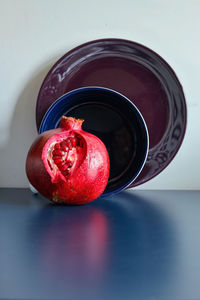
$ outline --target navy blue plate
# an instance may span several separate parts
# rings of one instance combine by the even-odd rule
[[[107,187],[103,195],[106,196],[116,193],[128,187],[135,180],[142,170],[148,155],[148,151],[149,141],[147,128],[144,120],[141,114],[135,105],[127,98],[121,94],[110,89],[99,87],[87,87],[73,90],[62,96],[50,106],[43,119],[40,126],[39,133],[59,127],[60,120],[63,115],[84,119],[83,130],[87,131],[96,135],[103,141],[107,148],[110,159],[110,175]]]

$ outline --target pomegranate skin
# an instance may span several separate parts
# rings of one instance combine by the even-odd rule
[[[37,191],[50,200],[57,203],[76,205],[84,204],[92,201],[99,197],[105,190],[108,180],[110,168],[109,158],[107,150],[102,141],[97,137],[81,129],[83,120],[78,120],[71,117],[63,117],[60,124],[60,128],[49,130],[39,135],[33,143],[29,150],[26,161],[26,173],[30,182]]]

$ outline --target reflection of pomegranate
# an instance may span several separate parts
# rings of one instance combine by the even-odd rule
[[[41,250],[42,260],[42,264],[49,276],[53,276],[58,272],[64,276],[69,272],[71,280],[76,278],[81,275],[83,277],[82,281],[92,280],[96,282],[101,279],[107,261],[108,233],[107,220],[102,212],[94,209],[89,209],[88,213],[84,212],[84,218],[78,211],[78,215],[74,215],[66,217],[66,215],[57,222],[50,222],[47,230],[44,230],[41,241],[42,252]],[[86,277],[85,271],[87,273]]]
[[[83,204],[92,201],[102,194],[107,184],[109,175],[109,157],[105,146],[101,140],[95,136],[82,130],[82,126],[83,120],[63,116],[60,124],[60,128],[50,130],[43,133],[38,137],[32,145],[27,156],[26,167],[26,173],[31,184],[45,197],[55,202],[70,204]]]

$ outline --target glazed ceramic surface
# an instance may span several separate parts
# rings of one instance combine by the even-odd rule
[[[143,116],[148,128],[150,141],[150,149],[146,164],[141,173],[132,186],[141,184],[151,179],[164,170],[174,157],[181,146],[185,132],[186,124],[186,106],[185,99],[182,87],[177,77],[171,67],[157,54],[148,48],[128,40],[116,39],[104,39],[93,41],[83,44],[64,55],[51,69],[44,80],[38,95],[36,111],[36,121],[38,130],[43,117],[51,104],[62,95],[76,88],[90,86],[100,86],[109,88],[118,91],[130,99],[139,109]]]
[[[149,141],[147,127],[141,114],[134,104],[122,94],[112,90],[99,87],[89,87],[85,88],[80,88],[69,92],[61,97],[50,106],[42,121],[39,132],[41,133],[50,129],[57,128],[63,115],[77,118],[85,120],[83,124],[83,130],[90,132],[99,137],[105,144],[109,154],[110,162],[110,174],[107,186],[103,194],[105,196],[117,193],[127,187],[135,181],[145,164],[148,153]]]

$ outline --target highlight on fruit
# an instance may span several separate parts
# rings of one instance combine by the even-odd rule
[[[26,164],[26,173],[29,180],[33,187],[42,195],[52,201],[58,203],[74,205],[84,204],[92,201],[99,197],[104,191],[108,182],[110,167],[109,156],[106,148],[104,144],[97,136],[82,130],[82,125],[84,120],[63,116],[60,123],[60,127],[55,129],[49,130],[44,132],[38,136],[31,146],[27,155]]]

